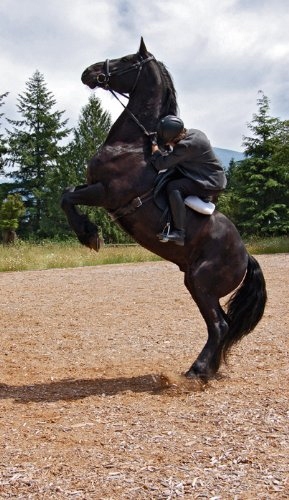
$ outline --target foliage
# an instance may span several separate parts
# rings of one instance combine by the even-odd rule
[[[111,126],[111,116],[103,110],[99,99],[93,93],[81,111],[77,127],[73,129],[71,142],[66,141],[71,131],[67,126],[67,121],[62,118],[64,111],[54,111],[56,102],[51,92],[47,90],[43,75],[36,71],[26,84],[26,91],[18,96],[18,104],[19,120],[7,120],[10,125],[5,137],[0,133],[0,173],[5,173],[5,166],[9,167],[5,175],[14,181],[0,184],[0,204],[6,200],[9,194],[20,195],[25,204],[25,217],[21,218],[19,233],[23,238],[67,238],[71,233],[65,216],[59,206],[61,193],[67,186],[85,184],[87,164],[101,146],[105,139]],[[288,234],[289,222],[289,120],[282,121],[269,115],[270,105],[269,100],[260,90],[257,101],[258,112],[253,115],[252,122],[247,125],[251,135],[243,138],[245,160],[238,162],[232,160],[227,172],[228,182],[227,190],[219,197],[218,209],[223,212],[233,221],[244,236],[280,236]],[[103,208],[81,207],[91,220],[97,224],[106,243],[124,243],[133,241],[110,218]],[[9,93],[0,94],[0,109]],[[5,115],[0,112],[0,119]]]
[[[111,126],[111,118],[108,112],[103,111],[99,99],[93,93],[89,98],[87,105],[84,106],[81,111],[77,126],[73,131],[73,139],[69,145],[68,158],[70,161],[69,176],[73,184],[79,182],[79,179],[86,179],[86,170],[88,162],[102,145],[106,138]]]
[[[228,169],[226,173],[227,179],[227,190],[223,191],[219,198],[217,206],[218,210],[224,213],[233,223],[237,224],[238,220],[239,210],[239,206],[236,202],[236,193],[238,190],[238,182],[236,174],[236,170],[239,168],[240,162],[237,162],[232,159],[230,162]]]
[[[66,157],[68,169],[62,170],[62,174],[66,176],[65,179],[66,185],[71,185],[79,184],[79,180],[85,183],[87,165],[89,161],[95,154],[102,145],[111,127],[111,118],[108,112],[103,112],[100,101],[95,95],[91,95],[87,105],[82,108],[77,127],[73,130],[73,139],[69,146],[68,153]],[[104,209],[100,208],[87,208],[83,210],[89,217],[94,222],[101,228],[102,236],[106,243],[124,243],[132,239],[118,227],[111,219]]]
[[[6,149],[6,142],[4,138],[2,133],[0,131],[0,173],[3,173],[4,171],[4,156],[7,150]],[[3,99],[8,96],[8,92],[5,93],[0,95],[0,109],[3,104],[4,104]],[[0,118],[2,118],[4,114],[5,113],[0,113]]]
[[[289,197],[288,168],[289,158],[285,153],[289,146],[288,122],[282,122],[277,118],[269,117],[269,100],[261,91],[257,102],[259,109],[259,113],[253,115],[253,120],[248,126],[252,133],[253,137],[244,137],[245,154],[246,158],[231,167],[229,174],[229,185],[228,185],[230,200],[228,213],[244,235],[267,235],[276,236],[289,233]],[[234,203],[234,209],[231,208]]]
[[[0,230],[10,230],[14,231],[18,229],[19,225],[19,219],[24,215],[25,211],[24,205],[21,198],[20,194],[10,194],[4,200],[0,206]]]
[[[26,84],[26,91],[18,97],[17,109],[22,118],[18,120],[8,120],[9,124],[13,126],[13,130],[8,130],[8,143],[7,164],[11,169],[7,176],[12,178],[17,186],[17,192],[21,194],[26,206],[26,217],[22,226],[22,232],[28,234],[40,234],[43,229],[42,224],[45,217],[49,217],[50,205],[59,195],[57,186],[53,186],[48,182],[53,172],[57,170],[61,158],[66,148],[60,142],[69,135],[70,130],[66,126],[67,120],[62,120],[63,111],[53,111],[56,102],[51,92],[47,90],[43,75],[37,70]]]

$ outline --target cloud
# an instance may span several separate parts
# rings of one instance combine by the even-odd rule
[[[9,91],[6,106],[1,108],[10,119],[15,117],[17,95],[24,92],[26,83],[37,68],[43,74],[48,88],[55,95],[58,110],[65,110],[71,126],[76,124],[81,109],[87,102],[90,91],[81,84],[80,77],[84,68],[95,62],[136,52],[139,45],[140,35],[144,36],[148,49],[168,67],[176,86],[181,114],[186,124],[204,130],[214,146],[240,150],[243,135],[247,132],[246,126],[256,109],[257,91],[262,89],[271,101],[271,113],[284,119],[288,118],[289,110],[287,69],[289,52],[288,28],[289,14],[287,0],[220,0],[216,3],[209,0],[188,0],[180,4],[172,0],[149,0],[142,2],[127,0],[51,0],[0,0],[0,48],[1,82],[0,94]],[[123,109],[104,91],[99,90],[97,95],[101,98],[104,108],[109,110],[114,120]]]

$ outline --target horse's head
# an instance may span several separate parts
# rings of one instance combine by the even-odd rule
[[[96,63],[88,67],[83,73],[81,78],[83,83],[93,89],[97,87],[103,88],[107,90],[113,90],[119,93],[129,94],[132,93],[135,87],[142,69],[145,64],[154,59],[154,58],[147,50],[142,37],[138,52],[135,54],[124,56],[118,59],[111,60],[107,59],[105,61]]]

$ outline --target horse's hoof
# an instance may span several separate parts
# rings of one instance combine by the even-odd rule
[[[103,239],[102,241],[97,234],[94,234],[89,240],[89,247],[97,252],[98,252],[100,248],[103,243]]]
[[[193,370],[188,370],[188,371],[184,373],[184,376],[188,379],[195,380],[199,380],[200,378],[198,374]]]
[[[204,383],[206,383],[208,382],[210,377],[206,374],[202,373],[198,373],[193,369],[189,369],[184,375],[188,380],[197,381]]]
[[[86,234],[79,236],[78,237],[79,242],[83,245],[90,249],[94,250],[97,252],[99,251],[100,247],[103,243],[103,240],[99,238],[98,234],[95,233],[94,235],[90,236]]]

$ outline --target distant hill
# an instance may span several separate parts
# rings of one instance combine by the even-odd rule
[[[241,152],[214,147],[214,151],[217,157],[221,162],[224,168],[228,168],[230,162],[233,158],[235,161],[240,161],[244,159],[244,154]]]

